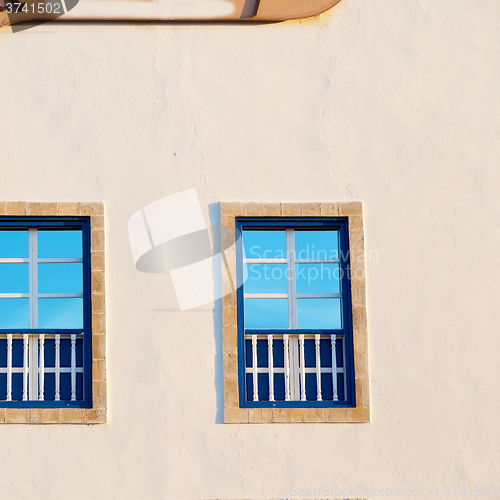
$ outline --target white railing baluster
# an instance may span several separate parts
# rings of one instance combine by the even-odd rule
[[[284,355],[285,377],[285,401],[291,401],[290,386],[290,371],[289,348],[289,334],[283,335]]]
[[[304,334],[300,334],[299,337],[300,360],[300,372],[301,394],[301,401],[306,401],[305,375],[305,365],[304,342]]]
[[[273,349],[273,334],[268,335],[268,357],[269,379],[269,401],[274,401],[274,372]]]
[[[60,334],[56,334],[55,337],[55,400],[58,401],[60,400]]]
[[[40,334],[39,337],[39,401],[44,401],[44,376],[45,372],[44,361],[44,344],[45,338],[44,334]]]
[[[320,352],[320,335],[316,333],[315,338],[316,361],[316,370],[317,392],[317,399],[318,401],[322,401],[321,381],[321,375]]]
[[[12,341],[13,337],[12,334],[8,334],[7,337],[7,394],[6,401],[12,401]]]
[[[336,343],[337,335],[331,335],[331,344],[332,366],[332,372],[333,394],[333,400],[338,402],[337,374],[336,350]]]
[[[28,401],[28,379],[29,361],[28,363],[29,355],[29,335],[24,333],[23,338],[23,398],[22,396],[23,401]]]
[[[71,334],[71,401],[76,401],[76,334]]]

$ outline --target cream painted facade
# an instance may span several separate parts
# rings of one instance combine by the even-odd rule
[[[0,201],[59,202],[105,202],[107,352],[107,424],[97,425],[0,425],[1,498],[103,499],[201,499],[314,498],[388,496],[453,496],[453,486],[465,487],[464,498],[500,494],[499,341],[500,154],[500,5],[496,0],[433,2],[343,0],[327,14],[308,20],[265,25],[48,24],[13,35],[8,28],[0,30],[1,131]],[[131,215],[152,201],[195,187],[209,225],[219,224],[219,202],[363,202],[370,388],[371,423],[224,424],[222,303],[180,313],[169,275],[139,273],[134,266],[126,228]]]

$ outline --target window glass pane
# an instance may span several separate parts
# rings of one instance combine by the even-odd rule
[[[341,310],[341,299],[335,298],[330,299],[297,299],[297,317],[299,329],[342,329]]]
[[[288,306],[287,299],[244,299],[245,317],[245,328],[250,329],[279,329],[288,328]]]
[[[12,299],[8,299],[0,299],[0,328],[5,329],[10,328],[29,329],[29,298],[16,298]]]
[[[0,258],[29,258],[29,230],[0,230]]]
[[[244,289],[245,293],[287,293],[287,264],[246,264],[246,280],[244,284]]]
[[[245,254],[245,258],[250,258],[255,259],[259,258],[274,259],[278,258],[281,259],[286,259],[286,230],[270,231],[257,230],[255,231],[245,230],[243,233],[243,246]]]
[[[314,293],[340,293],[340,282],[341,272],[339,264],[296,264],[296,285],[297,293],[301,294]]]
[[[38,230],[38,258],[82,258],[82,232],[79,230]]]
[[[20,263],[10,264],[0,263],[0,293],[29,293],[29,263]]]
[[[76,329],[83,328],[83,299],[75,298],[66,298],[62,299],[38,299],[38,328],[61,328]]]
[[[335,259],[339,258],[338,230],[317,230],[313,231],[296,229],[294,233],[295,239],[295,259],[310,259],[314,260],[327,259]]]
[[[82,272],[82,264],[76,263],[63,264],[38,264],[38,293],[83,293]]]

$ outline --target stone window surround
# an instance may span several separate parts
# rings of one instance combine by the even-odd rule
[[[224,381],[224,423],[355,423],[370,423],[368,357],[365,282],[364,238],[362,202],[332,203],[256,203],[220,202],[221,226],[235,228],[235,217],[344,217],[348,218],[350,259],[354,357],[356,402],[356,407],[348,408],[239,408],[237,332],[236,266],[235,232],[222,232],[222,248],[229,249],[225,251],[225,272],[227,277],[223,277],[223,290],[227,293],[222,298],[223,312],[223,359]]]
[[[105,228],[104,209],[104,204],[100,202],[85,203],[81,202],[43,202],[39,203],[23,202],[0,202],[0,216],[56,216],[73,217],[77,216],[90,217],[91,229],[91,283],[92,305],[92,388],[93,408],[0,408],[0,423],[33,424],[102,424],[107,422],[106,342],[105,274],[105,243],[104,232]]]

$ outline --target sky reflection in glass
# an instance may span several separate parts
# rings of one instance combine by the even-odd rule
[[[324,299],[297,299],[297,320],[299,329],[342,329],[341,308],[341,299],[334,298]]]
[[[16,298],[8,299],[0,299],[0,328],[4,329],[10,328],[29,329],[29,298]]]
[[[335,259],[339,258],[339,253],[338,230],[324,230],[316,231],[295,229],[295,257],[297,260],[301,259],[312,259],[316,260],[323,259]]]
[[[66,298],[62,299],[38,299],[38,328],[60,328],[76,329],[83,328],[83,299],[77,298]]]
[[[244,284],[244,293],[287,293],[287,278],[286,274],[287,266],[286,264],[246,264],[247,279]]]
[[[82,258],[82,232],[78,230],[38,230],[38,258]]]
[[[286,230],[270,231],[266,231],[258,230],[254,231],[248,230],[243,231],[243,245],[245,256],[245,258],[257,259],[258,258],[274,259],[278,258],[282,259],[286,258]]]
[[[83,293],[82,270],[82,264],[77,263],[38,264],[38,288],[39,293]]]
[[[339,264],[296,264],[296,289],[298,294],[326,293],[340,293],[340,268]]]
[[[0,230],[0,258],[29,258],[29,234],[28,230],[19,230],[15,231],[11,230]]]
[[[0,293],[29,293],[29,263],[16,263],[12,264],[0,263]]]
[[[288,328],[288,306],[287,299],[244,299],[245,315],[245,328],[250,329],[284,329]]]

